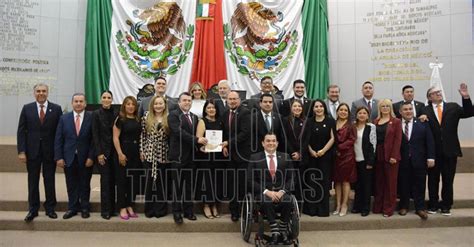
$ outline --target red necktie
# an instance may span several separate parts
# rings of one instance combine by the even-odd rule
[[[276,167],[273,157],[275,156],[270,154],[270,155],[267,156],[270,158],[269,168],[270,174],[273,180],[275,178],[276,168]]]
[[[76,115],[75,126],[77,136],[79,136],[80,130],[80,115],[78,114]]]
[[[189,113],[187,113],[185,114],[186,120],[187,120],[189,125],[190,125],[191,129],[193,126],[192,121],[191,121]]]
[[[409,121],[405,121],[405,135],[407,140],[409,141],[410,137],[409,139]]]
[[[371,106],[371,100],[367,102],[369,113],[370,115],[371,113],[372,107]],[[370,119],[370,116],[369,117]]]
[[[39,118],[42,125],[44,122],[45,114],[44,110],[44,106],[42,103],[40,106],[40,113]]]

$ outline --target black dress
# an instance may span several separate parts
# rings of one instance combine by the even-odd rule
[[[307,168],[304,173],[304,189],[303,194],[304,198],[303,209],[303,213],[312,216],[318,216],[325,217],[329,216],[329,197],[331,172],[334,159],[334,151],[332,147],[322,157],[314,158],[308,154]],[[315,151],[323,149],[331,137],[331,131],[335,137],[335,122],[333,119],[326,117],[323,121],[318,122],[313,118],[308,120],[308,125],[305,132],[307,146],[308,144]]]
[[[140,190],[140,181],[139,183],[140,176],[145,174],[140,160],[139,149],[139,142],[141,127],[140,122],[135,119],[126,118],[124,119],[118,118],[115,125],[121,131],[119,139],[122,151],[127,158],[126,166],[120,165],[118,155],[116,158],[116,169],[117,197],[117,207],[121,209],[131,206]]]
[[[225,159],[222,152],[217,152],[207,153],[199,152],[196,156],[197,168],[196,176],[198,189],[196,187],[196,200],[199,200],[209,204],[215,203],[217,201],[222,201],[224,182],[223,178],[225,174],[224,169],[224,164],[223,162]],[[223,124],[220,120],[212,121],[206,118],[203,118],[206,130],[223,130]]]
[[[97,164],[100,175],[101,201],[101,215],[113,215],[115,210],[115,197],[116,193],[115,184],[114,160],[116,155],[113,145],[113,139],[112,130],[117,113],[113,108],[105,109],[102,107],[93,112],[93,119],[92,128],[95,151],[96,151],[96,156],[103,154],[105,157],[105,164],[103,165]]]

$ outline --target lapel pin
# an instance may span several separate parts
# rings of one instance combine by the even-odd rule
[[[323,126],[324,127],[326,127],[325,123]]]

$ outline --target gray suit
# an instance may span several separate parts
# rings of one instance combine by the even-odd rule
[[[148,109],[150,101],[154,95],[147,97],[142,100],[139,106],[138,113],[140,117],[142,117]],[[165,95],[165,99],[167,100],[168,108],[168,112],[170,112],[178,108],[178,100],[174,98],[168,97],[170,96]]]
[[[367,102],[366,102],[365,98],[361,98],[352,102],[351,111],[351,120],[355,120],[356,116],[356,111],[358,107],[364,106],[368,108]],[[378,114],[378,100],[373,98],[372,98],[371,102],[371,107],[370,118],[372,121],[377,118]]]

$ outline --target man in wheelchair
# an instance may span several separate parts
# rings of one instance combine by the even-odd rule
[[[253,154],[250,158],[249,169],[250,176],[249,183],[255,200],[260,206],[270,225],[271,233],[271,238],[268,244],[291,244],[291,240],[289,239],[288,226],[293,205],[291,199],[290,191],[292,187],[292,180],[293,166],[290,158],[288,154],[275,151],[278,145],[277,136],[273,133],[266,134],[262,143],[265,151]],[[281,212],[279,222],[277,222],[277,211]]]

